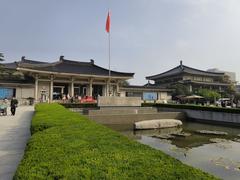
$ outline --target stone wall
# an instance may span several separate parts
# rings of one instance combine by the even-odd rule
[[[17,87],[16,90],[16,98],[19,99],[25,98],[34,97],[34,87],[30,88],[22,87]]]
[[[184,120],[185,118],[185,114],[180,112],[163,112],[159,113],[155,113],[133,114],[117,114],[93,115],[88,115],[89,118],[99,123],[104,124],[132,124],[135,122],[150,120],[157,119],[175,119]]]
[[[16,99],[18,99],[19,105],[28,105],[29,103],[29,99],[27,98],[32,97],[34,97],[34,87],[17,87],[16,90]]]
[[[240,114],[229,113],[221,112],[208,111],[200,110],[181,109],[173,108],[165,108],[161,107],[157,109],[160,111],[169,112],[173,112],[177,111],[178,112],[182,112],[186,113],[186,116],[191,119],[194,120],[210,122],[214,123],[231,124],[236,125],[240,125]]]
[[[98,99],[98,106],[101,107],[117,107],[121,106],[128,107],[133,106],[140,107],[141,105],[141,98],[139,97],[126,97],[110,96],[99,96]]]

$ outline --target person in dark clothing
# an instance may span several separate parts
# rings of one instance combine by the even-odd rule
[[[18,100],[14,97],[13,97],[10,103],[11,111],[11,112],[14,117],[16,110],[16,108],[18,104]]]

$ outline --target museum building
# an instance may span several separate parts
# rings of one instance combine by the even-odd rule
[[[151,80],[154,81],[153,87],[154,86],[165,88],[169,88],[173,86],[171,85],[181,84],[186,85],[184,86],[188,87],[190,92],[196,92],[194,91],[200,88],[203,88],[215,90],[219,92],[224,92],[231,84],[231,80],[230,80],[228,75],[223,72],[213,72],[205,71],[197,69],[183,65],[182,61],[180,61],[180,65],[174,68],[162,73],[146,77],[147,80]]]
[[[135,73],[131,73],[112,71],[109,70],[96,65],[92,59],[90,62],[83,62],[64,59],[64,56],[60,56],[59,60],[54,62],[47,62],[31,60],[27,59],[23,56],[20,61],[15,61],[17,62],[3,64],[3,71],[0,78],[0,99],[5,97],[9,98],[12,96],[16,96],[16,98],[23,101],[29,98],[34,98],[36,102],[53,102],[62,99],[63,94],[70,97],[81,96],[80,97],[91,96],[95,99],[99,96],[119,96],[123,97],[128,96],[136,96],[140,97],[144,100],[166,100],[171,99],[169,92],[172,91],[168,89],[147,87],[143,86],[121,86],[122,82],[133,78]]]

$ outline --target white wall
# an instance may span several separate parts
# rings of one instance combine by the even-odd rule
[[[34,97],[34,88],[33,87],[29,88],[23,87],[17,87],[16,90],[16,98],[19,99],[25,98]]]
[[[171,100],[172,97],[167,95],[169,94],[166,92],[159,92],[158,95],[158,100],[168,100],[166,101]]]
[[[125,97],[126,96],[126,92],[124,91],[120,91],[119,94],[120,92],[120,97]]]
[[[119,106],[128,107],[132,106],[136,107],[141,106],[141,97],[125,97],[109,96],[99,96],[98,99],[98,106],[101,107],[115,107]]]

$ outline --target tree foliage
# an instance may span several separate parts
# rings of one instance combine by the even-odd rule
[[[121,86],[129,86],[131,84],[126,80],[122,81],[118,84]]]
[[[191,95],[191,92],[190,92],[188,87],[182,84],[174,84],[176,85],[172,85],[168,88],[174,89],[173,96],[183,95],[188,96],[186,95]]]
[[[32,120],[31,129],[32,135],[27,145],[24,157],[19,166],[13,179],[17,180],[28,179],[121,179],[180,179],[184,180],[199,179],[218,179],[211,175],[184,164],[160,151],[132,140],[106,127],[96,123],[79,114],[72,112],[57,104],[47,104],[44,103],[36,105],[36,112]]]
[[[227,87],[226,92],[228,96],[229,97],[230,97],[236,93],[236,91],[235,87],[233,83],[232,83]]]
[[[0,53],[0,61],[4,61],[4,57],[3,53]]]
[[[197,93],[198,95],[202,96],[206,99],[211,101],[215,101],[215,100],[220,98],[221,96],[218,92],[213,90],[207,89],[199,89]]]

